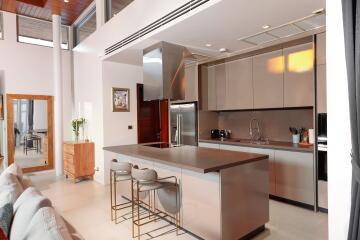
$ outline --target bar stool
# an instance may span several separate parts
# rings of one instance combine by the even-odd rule
[[[162,178],[158,178],[157,171],[150,169],[144,169],[132,168],[131,172],[132,180],[131,178],[132,194],[132,237],[135,238],[134,229],[134,225],[137,225],[137,238],[140,240],[140,226],[156,221],[161,218],[169,217],[172,221],[173,220],[176,227],[176,234],[178,235],[180,212],[178,208],[178,201],[179,203],[178,194],[178,187],[177,178],[173,176]],[[159,189],[170,188],[175,188],[176,196],[176,200],[175,211],[174,216],[171,216],[167,213],[163,212],[156,208],[156,199],[155,195]],[[144,193],[148,194],[149,200],[149,204],[144,204],[144,202],[140,200],[140,193]],[[145,205],[149,205],[147,209],[149,213],[147,217],[140,217],[140,208],[146,209]],[[141,223],[141,220],[147,219],[146,218],[150,219],[149,221]],[[136,207],[137,215],[135,219],[135,206]],[[153,194],[153,201],[151,201],[151,194]],[[174,180],[172,182],[168,180]],[[153,220],[151,220],[153,216]]]
[[[118,160],[114,159],[111,161],[110,172],[110,187],[111,209],[111,221],[115,221],[116,225],[117,223],[117,212],[120,210],[131,207],[131,201],[119,204],[117,202],[117,192],[116,194],[117,187],[117,183],[119,182],[126,181],[130,181],[131,179],[131,171],[133,167],[134,166],[130,163],[124,162],[119,162]]]

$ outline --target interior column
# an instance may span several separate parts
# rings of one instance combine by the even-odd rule
[[[54,97],[54,159],[56,174],[58,176],[62,175],[63,171],[62,160],[62,142],[63,138],[62,109],[62,70],[61,35],[61,17],[57,14],[52,14],[53,32],[53,75]]]
[[[105,24],[105,12],[106,8],[105,5],[105,1],[103,0],[96,0],[96,29],[98,29],[103,25]]]

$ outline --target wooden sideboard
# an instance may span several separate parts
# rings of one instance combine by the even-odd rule
[[[70,177],[74,180],[75,184],[79,178],[89,177],[92,178],[95,172],[94,167],[95,169],[94,154],[94,142],[63,142],[63,161],[64,171],[66,178]]]

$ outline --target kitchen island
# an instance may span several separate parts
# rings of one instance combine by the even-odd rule
[[[151,168],[157,171],[160,177],[176,176],[180,187],[181,203],[180,213],[181,217],[181,227],[204,239],[224,240],[237,239],[247,237],[264,229],[265,223],[269,222],[269,202],[268,159],[267,155],[188,146],[184,146],[169,148],[159,148],[142,145],[127,145],[123,146],[104,147],[104,150],[118,154],[118,160],[129,162],[137,165],[141,168]],[[123,183],[119,189],[124,197],[131,197],[129,183]],[[166,201],[158,193],[159,210],[167,210]]]

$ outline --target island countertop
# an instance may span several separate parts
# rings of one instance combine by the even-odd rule
[[[120,154],[126,155],[156,162],[186,169],[202,173],[212,172],[251,162],[267,159],[268,155],[223,150],[206,148],[191,146],[184,146],[169,148],[162,148],[162,149],[150,147],[143,144],[134,145],[112,146],[103,148],[104,150]]]

